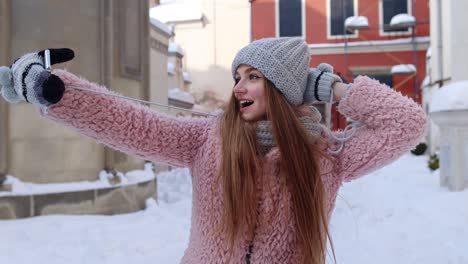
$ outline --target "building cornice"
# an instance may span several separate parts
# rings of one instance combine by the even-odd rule
[[[369,53],[390,52],[409,51],[413,51],[415,43],[417,50],[425,50],[429,47],[430,41],[429,35],[424,37],[408,38],[401,38],[393,40],[358,41],[338,43],[328,43],[312,44],[308,44],[309,50],[310,55],[322,55],[352,53]]]

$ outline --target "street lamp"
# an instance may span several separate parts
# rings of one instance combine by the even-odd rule
[[[348,78],[353,76],[348,76],[348,60],[347,56],[348,42],[347,32],[351,32],[352,33],[357,30],[368,29],[369,29],[369,25],[368,18],[364,16],[350,16],[345,19],[344,26],[345,32],[344,36],[345,40],[344,46],[345,62],[345,70],[344,74],[345,78]]]
[[[415,40],[415,33],[416,19],[414,16],[404,13],[393,16],[390,22],[390,28],[393,29],[407,29],[405,30],[411,29],[412,38],[413,56],[413,65],[410,66],[406,65],[405,66],[399,65],[393,67],[398,67],[405,72],[402,74],[414,74],[414,93],[415,99],[419,98],[418,93],[418,77],[416,73],[416,68],[418,64],[417,57],[417,44]],[[393,68],[392,69],[392,74],[398,74],[393,72]],[[402,73],[397,73],[400,74]]]
[[[398,14],[392,17],[391,21],[390,22],[390,27],[393,29],[406,29],[415,27],[416,23],[416,20],[414,16],[407,14],[405,14],[401,13],[403,14]]]
[[[346,18],[344,23],[345,25],[346,30],[350,32],[354,32],[356,30],[364,29],[368,29],[369,27],[368,18],[364,16],[351,16],[347,18]]]

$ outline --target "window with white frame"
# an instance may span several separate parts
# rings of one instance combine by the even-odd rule
[[[304,29],[303,20],[303,0],[277,0],[278,24],[278,36],[282,37],[291,36],[303,36]]]
[[[381,0],[382,15],[383,25],[383,32],[385,33],[396,32],[408,32],[409,30],[405,28],[401,29],[392,29],[390,26],[390,22],[392,18],[396,15],[404,13],[405,14],[409,14],[409,5],[408,0]]]
[[[345,30],[344,23],[347,18],[355,15],[355,11],[354,0],[329,0],[329,10],[330,36],[335,36],[352,35],[355,33]]]

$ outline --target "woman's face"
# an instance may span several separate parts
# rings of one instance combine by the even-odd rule
[[[266,80],[263,74],[256,69],[248,65],[242,64],[238,68],[235,75],[235,85],[233,91],[237,103],[243,119],[247,121],[255,121],[265,119],[266,115],[266,105],[265,88]]]

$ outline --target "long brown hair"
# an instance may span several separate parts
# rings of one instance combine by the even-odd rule
[[[304,257],[300,263],[321,264],[325,263],[327,243],[327,239],[331,242],[328,227],[325,192],[318,163],[319,157],[328,157],[323,149],[316,146],[321,139],[312,138],[299,119],[296,109],[288,103],[284,96],[278,91],[270,81],[266,80],[265,91],[267,102],[266,112],[267,118],[271,123],[273,136],[281,154],[280,167],[285,185],[282,189],[290,192],[293,214],[296,225],[297,240]],[[247,234],[252,236],[254,232],[256,221],[257,194],[255,190],[255,178],[261,175],[261,165],[258,158],[255,123],[242,120],[236,100],[232,95],[221,120],[220,129],[222,144],[222,155],[219,174],[222,184],[224,204],[223,222],[223,229],[226,233],[232,254],[233,241],[240,235],[241,227],[246,227]]]

